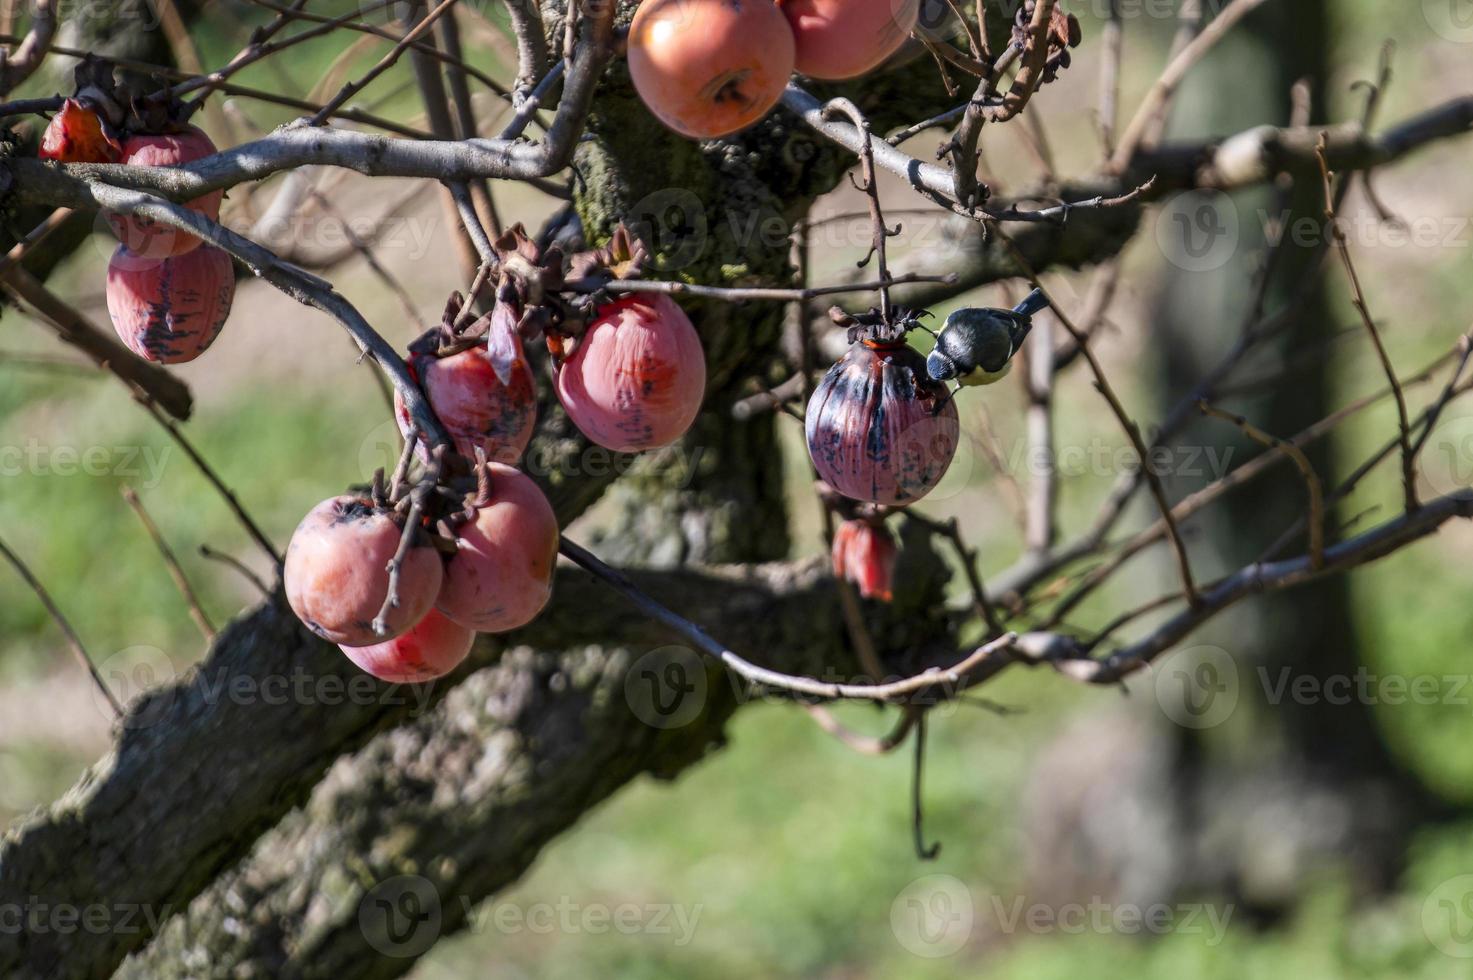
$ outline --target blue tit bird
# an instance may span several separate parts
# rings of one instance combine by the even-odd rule
[[[1035,289],[1012,310],[988,308],[969,308],[956,310],[948,317],[926,362],[928,375],[938,381],[956,380],[963,386],[986,385],[996,383],[1008,374],[1014,356],[1021,347],[1031,328],[1031,317],[1049,304],[1040,290]]]

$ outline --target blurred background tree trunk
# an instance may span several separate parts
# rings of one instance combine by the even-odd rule
[[[1133,684],[1136,724],[1121,725],[1120,710],[1086,721],[1093,748],[1068,755],[1062,743],[1080,744],[1078,730],[1065,737],[1038,782],[1077,786],[1042,792],[1039,808],[1064,806],[1035,833],[1034,888],[1061,895],[1105,887],[1128,900],[1208,893],[1228,895],[1242,913],[1269,918],[1291,907],[1327,867],[1347,872],[1356,891],[1384,890],[1401,868],[1408,832],[1442,807],[1391,753],[1378,727],[1375,708],[1352,694],[1363,664],[1346,577],[1332,577],[1285,595],[1266,596],[1216,619],[1158,667],[1153,680]],[[1265,242],[1307,217],[1323,230],[1324,197],[1319,181],[1302,180],[1293,185],[1234,195],[1190,194],[1166,202],[1157,217],[1165,271],[1145,329],[1157,362],[1157,419],[1188,395],[1237,338],[1256,305]],[[1195,71],[1175,104],[1167,137],[1198,138],[1290,121],[1295,83],[1304,82],[1312,124],[1359,115],[1362,105],[1328,86],[1333,0],[1298,0],[1259,9]],[[1316,236],[1284,235],[1265,298],[1267,312],[1302,303],[1290,329],[1263,344],[1233,380],[1284,375],[1284,379],[1222,402],[1268,432],[1287,438],[1334,411],[1332,339],[1345,326],[1322,286],[1302,293],[1323,253]],[[1185,528],[1199,585],[1260,558],[1304,511],[1304,484],[1292,468],[1282,467],[1271,477],[1249,485]],[[1233,446],[1233,468],[1263,451],[1218,420],[1201,419],[1184,431],[1179,446]],[[1309,453],[1328,489],[1345,476],[1329,439]],[[1170,499],[1179,500],[1220,474],[1169,474]],[[1161,564],[1150,594],[1178,587],[1174,565]],[[1330,679],[1353,685],[1344,703],[1321,695]],[[1313,677],[1315,696],[1295,699],[1293,682]],[[1102,779],[1112,782],[1113,802],[1101,807]],[[1306,349],[1323,351],[1321,358],[1290,357]],[[1375,64],[1353,66],[1369,78]],[[1188,711],[1170,702],[1193,698]]]

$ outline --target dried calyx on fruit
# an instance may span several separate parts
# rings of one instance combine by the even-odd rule
[[[634,293],[613,297],[599,287],[615,279],[635,279],[647,257],[642,245],[620,224],[607,248],[575,255],[567,282],[592,291],[578,309],[579,318],[566,318],[559,327],[549,331],[549,347],[553,351],[558,399],[574,423],[591,441],[615,451],[636,452],[670,445],[687,432],[701,409],[706,381],[705,355],[698,333],[681,307],[666,294]]]
[[[536,419],[535,379],[527,359],[520,330],[522,306],[513,288],[499,289],[491,313],[467,323],[472,315],[469,302],[458,292],[450,296],[441,323],[410,345],[409,369],[461,456],[474,460],[478,449],[497,462],[516,464],[532,437]],[[400,393],[395,393],[395,414],[401,431],[407,438],[413,423]],[[421,456],[427,443],[420,437]]]
[[[807,404],[805,431],[811,459],[820,478],[849,499],[901,506],[921,499],[940,482],[955,454],[959,436],[958,413],[945,386],[927,376],[924,358],[905,342],[909,330],[916,327],[915,314],[899,311],[851,316],[835,308],[829,312],[835,323],[849,328],[850,348],[826,373]]]
[[[1069,67],[1073,59],[1069,49],[1078,46],[1082,40],[1082,30],[1078,18],[1058,5],[1051,11],[1049,24],[1045,36],[1048,49],[1046,55],[1040,85],[1055,81],[1059,72]],[[1037,0],[1027,0],[1017,6],[1012,27],[1012,42],[1021,50],[1028,45],[1031,33],[1031,25]]]

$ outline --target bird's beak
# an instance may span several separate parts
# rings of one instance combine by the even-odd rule
[[[932,379],[939,381],[948,380],[956,376],[955,364],[941,352],[933,350],[926,359],[927,372]]]

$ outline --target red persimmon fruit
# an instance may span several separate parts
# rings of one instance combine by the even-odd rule
[[[760,120],[779,100],[794,68],[794,38],[787,21],[772,0],[644,0],[638,6],[628,34],[628,65],[633,85],[644,103],[665,125],[686,136],[698,139],[714,138],[736,132]]]
[[[499,303],[492,316],[486,342],[442,358],[431,350],[412,353],[407,363],[435,413],[452,438],[456,451],[471,460],[479,447],[487,458],[510,465],[517,464],[530,441],[536,424],[536,401],[535,380],[509,307]],[[400,395],[395,393],[395,413],[401,432],[407,437],[412,421]]]
[[[312,631],[326,640],[348,646],[369,646],[399,636],[421,621],[432,609],[444,577],[440,556],[429,543],[417,543],[410,548],[401,567],[397,590],[398,604],[387,611],[385,635],[376,634],[373,625],[390,590],[388,566],[400,543],[403,528],[393,512],[377,509],[367,497],[343,495],[321,502],[306,515],[292,536],[285,559],[283,576],[288,602],[299,618]]]
[[[854,78],[874,68],[900,48],[916,25],[921,0],[779,0],[779,4],[793,31],[796,46],[795,67],[799,73],[818,79],[835,80]]]
[[[230,312],[236,287],[233,265],[227,253],[211,245],[163,260],[141,257],[120,244],[109,263],[106,293],[107,306],[116,332],[129,349],[142,358],[168,364],[183,363],[197,358],[218,336]]]
[[[419,683],[437,679],[449,674],[465,660],[473,646],[475,633],[454,623],[432,608],[420,622],[398,637],[368,646],[340,646],[344,654],[358,667],[376,678],[392,683]]]
[[[634,452],[670,445],[687,431],[700,410],[706,379],[705,356],[699,337],[685,312],[669,296],[655,294],[626,296],[601,309],[557,374],[557,395],[573,422],[591,441],[615,451]]]
[[[100,115],[87,105],[77,99],[67,99],[60,110],[53,116],[42,135],[38,155],[41,159],[67,163],[106,163],[119,162],[124,150],[119,142],[106,132]]]
[[[123,143],[122,163],[131,165],[161,167],[175,166],[211,155],[216,152],[216,147],[206,134],[196,127],[191,126],[181,132],[132,135]],[[161,258],[183,254],[197,248],[201,241],[197,236],[148,218],[110,214],[109,221],[120,242],[136,254],[150,258]],[[218,220],[224,191],[217,190],[188,202],[187,207],[213,220]]]
[[[456,529],[457,552],[448,562],[436,607],[455,623],[479,632],[500,632],[521,627],[535,618],[551,597],[552,576],[558,550],[559,530],[554,513],[544,494],[530,478],[512,467],[489,461],[484,472],[486,492],[475,501],[475,517]]]
[[[864,520],[850,519],[842,522],[835,531],[832,548],[832,559],[835,576],[854,583],[862,597],[890,601],[892,597],[892,586],[898,554],[894,538],[883,525]]]

